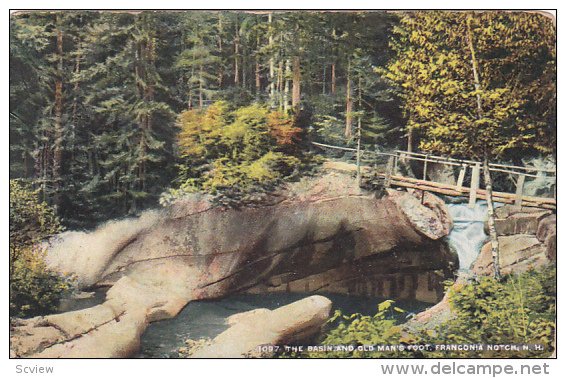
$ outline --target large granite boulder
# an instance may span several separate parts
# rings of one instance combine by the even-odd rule
[[[546,248],[535,236],[522,234],[499,237],[499,256],[500,270],[502,274],[517,273],[523,272],[533,268],[541,267],[550,262],[546,254]],[[472,271],[479,275],[489,275],[493,274],[493,261],[491,253],[491,243],[489,242],[483,246],[480,253],[473,266]]]
[[[111,222],[90,233],[69,233],[55,241],[48,251],[48,262],[53,269],[76,275],[81,288],[111,287],[103,304],[89,309],[18,322],[12,333],[13,346],[13,353],[18,356],[84,357],[89,356],[122,357],[131,355],[139,345],[139,337],[150,322],[175,316],[189,301],[224,297],[232,293],[277,286],[299,288],[304,291],[357,293],[365,290],[371,295],[380,290],[406,298],[419,298],[419,292],[433,302],[438,295],[437,285],[450,276],[457,260],[444,245],[442,238],[450,232],[450,218],[441,200],[429,194],[423,204],[408,192],[390,191],[383,199],[360,190],[351,175],[327,174],[291,185],[263,206],[232,209],[216,207],[204,196],[177,202],[165,210],[147,212],[139,218]],[[340,269],[343,280],[324,287],[324,278],[318,279],[319,285],[309,286],[299,280],[311,277],[325,277]],[[40,338],[34,328],[46,328]],[[368,282],[375,282],[374,287],[368,287]]]
[[[549,210],[543,210],[535,208],[519,208],[510,205],[506,205],[495,209],[495,226],[499,236],[506,236],[520,234],[526,234],[533,235],[537,234],[538,227],[539,223],[553,213]],[[485,229],[486,235],[488,232],[487,223],[486,221]]]
[[[539,241],[543,242],[546,247],[546,254],[548,258],[552,261],[556,261],[556,255],[557,231],[556,216],[557,215],[553,214],[547,217],[546,217],[540,221],[537,229],[536,236]]]
[[[232,326],[213,339],[211,344],[191,353],[190,358],[237,358],[263,356],[273,350],[268,348],[262,351],[261,346],[289,345],[308,341],[320,333],[321,328],[329,318],[332,302],[323,296],[314,295],[273,310],[259,309],[244,313],[235,315],[227,320]]]
[[[495,222],[500,244],[500,267],[503,274],[514,272],[522,272],[531,268],[536,268],[556,260],[556,215],[550,211],[533,208],[519,208],[515,206],[506,205],[495,209]],[[477,274],[492,274],[493,266],[491,252],[491,243],[487,242],[483,247],[473,267],[473,271]],[[485,226],[487,230],[487,221]]]

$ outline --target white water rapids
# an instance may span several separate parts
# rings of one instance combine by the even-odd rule
[[[469,270],[476,259],[483,245],[486,241],[488,236],[484,233],[484,223],[487,218],[487,205],[485,201],[478,201],[473,208],[468,207],[468,203],[451,204],[447,204],[448,210],[454,221],[454,228],[448,236],[447,240],[449,244],[458,254],[460,271],[465,272]],[[498,207],[503,204],[495,203],[494,206]]]

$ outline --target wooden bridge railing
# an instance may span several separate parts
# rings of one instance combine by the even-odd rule
[[[373,155],[374,159],[387,158],[387,163],[384,172],[377,173],[384,178],[384,184],[388,187],[392,185],[439,193],[451,196],[465,196],[469,198],[469,204],[472,208],[478,199],[486,199],[486,191],[480,188],[482,166],[481,162],[464,159],[457,159],[420,153],[397,150],[393,152],[383,152],[357,149],[312,142],[315,147],[353,152],[357,154]],[[523,195],[526,178],[544,178],[552,181],[556,188],[556,170],[493,163],[488,165],[490,172],[506,173],[513,177],[516,189],[514,193],[500,192],[493,191],[494,201],[512,204],[519,207],[524,206],[537,207],[551,209],[556,209],[556,192],[553,193],[554,198],[527,196]],[[460,167],[455,185],[448,183],[441,183],[430,180],[429,170],[432,163],[452,167]],[[415,161],[423,163],[422,179],[407,177],[399,173],[400,164],[406,164],[411,161]],[[467,170],[471,168],[471,178],[469,187],[464,186]],[[359,166],[356,171],[360,172]]]

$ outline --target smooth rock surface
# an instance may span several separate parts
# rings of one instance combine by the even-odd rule
[[[139,348],[139,337],[150,322],[173,317],[191,300],[219,298],[257,286],[274,285],[273,281],[291,276],[293,281],[320,274],[345,266],[355,269],[345,273],[349,277],[356,276],[356,266],[374,266],[376,274],[359,274],[363,282],[377,274],[392,274],[404,269],[417,276],[417,281],[429,286],[435,282],[419,278],[419,274],[440,274],[439,280],[450,273],[453,258],[442,252],[443,239],[451,228],[450,217],[440,200],[428,195],[425,207],[409,193],[392,191],[382,199],[375,198],[373,194],[361,191],[352,176],[330,173],[293,184],[263,207],[228,209],[212,206],[206,197],[198,197],[178,202],[166,209],[144,213],[140,218],[109,222],[90,233],[75,232],[64,235],[48,251],[48,262],[53,269],[77,275],[81,288],[111,287],[101,305],[78,311],[22,321],[13,327],[11,334],[13,354],[19,357],[129,357]],[[396,292],[404,284],[406,291],[416,292],[404,277],[402,283],[395,277]],[[352,287],[346,279],[342,284],[335,283],[332,290],[340,291]],[[301,284],[302,290],[312,291]]]
[[[551,211],[532,208],[519,208],[509,205],[499,207],[495,211],[495,226],[499,236],[507,236],[520,234],[536,235],[540,223],[547,217],[551,215]],[[484,227],[484,232],[488,235],[487,221]]]
[[[211,345],[207,345],[191,354],[190,358],[238,358],[260,356],[264,356],[259,347],[263,345],[285,345],[306,341],[319,333],[322,326],[329,318],[332,302],[323,296],[314,295],[274,310],[260,309],[263,311],[256,311],[236,315],[236,319],[232,319],[232,326],[212,340]]]
[[[535,236],[529,235],[520,234],[516,235],[499,237],[500,257],[500,269],[502,274],[526,272],[528,269],[540,267],[550,262],[546,255],[546,248]],[[479,256],[473,266],[472,271],[479,275],[491,275],[493,272],[493,262],[491,252],[491,243],[486,243],[482,249]]]

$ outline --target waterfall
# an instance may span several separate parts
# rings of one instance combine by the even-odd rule
[[[474,208],[469,208],[467,203],[453,203],[447,204],[448,210],[454,221],[454,226],[447,238],[449,245],[457,252],[459,260],[460,271],[468,271],[479,254],[480,251],[488,236],[484,233],[484,225],[487,215],[487,205],[485,201],[478,201]]]

